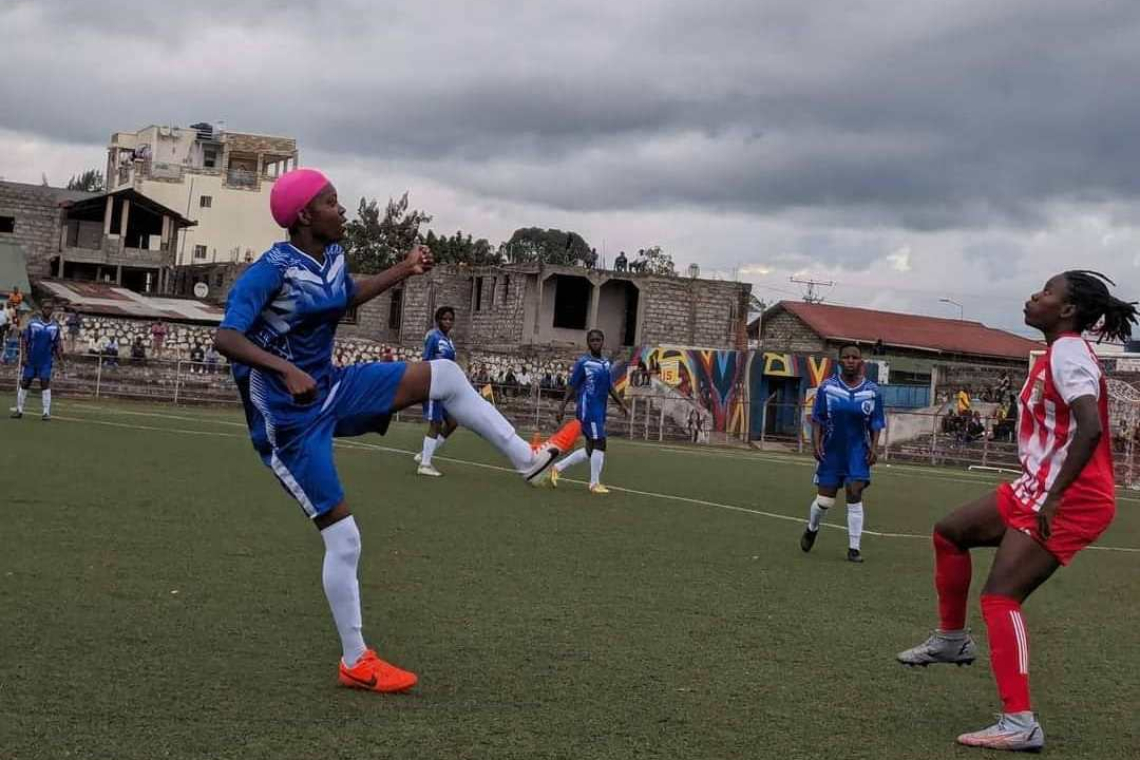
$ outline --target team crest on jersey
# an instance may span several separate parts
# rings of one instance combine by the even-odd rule
[[[861,405],[861,409],[864,415],[871,415],[874,409],[874,400],[864,400]]]

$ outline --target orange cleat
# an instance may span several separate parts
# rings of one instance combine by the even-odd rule
[[[347,687],[386,693],[394,693],[406,691],[415,685],[419,679],[414,673],[403,670],[379,658],[373,650],[368,649],[356,664],[349,669],[341,659],[339,666],[339,682]]]
[[[548,472],[550,467],[559,455],[572,449],[581,433],[581,422],[575,419],[564,425],[545,442],[541,444],[534,450],[535,460],[531,467],[522,472],[525,480],[533,484],[539,484],[544,480],[543,476]]]

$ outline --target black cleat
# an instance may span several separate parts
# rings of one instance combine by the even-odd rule
[[[813,531],[809,529],[805,529],[800,540],[800,547],[803,552],[810,552],[814,544],[819,531]]]
[[[22,412],[18,411],[14,411],[9,415],[13,419],[18,419],[22,418],[23,414]]]
[[[847,561],[855,563],[863,563],[864,561],[859,549],[850,549],[849,547],[847,554]]]

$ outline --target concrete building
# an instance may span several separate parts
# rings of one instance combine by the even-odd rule
[[[228,131],[201,122],[188,128],[150,126],[136,132],[115,132],[108,147],[106,178],[110,191],[130,187],[159,203],[179,211],[197,224],[183,235],[175,252],[175,265],[253,261],[282,236],[268,212],[270,191],[276,177],[297,166],[298,156],[295,138]]]
[[[0,237],[19,244],[26,257],[28,274],[32,282],[50,277],[114,283],[140,293],[166,293],[176,250],[183,230],[195,224],[175,211],[129,187],[106,193],[90,193],[0,181]]]
[[[340,334],[407,346],[420,346],[437,307],[445,305],[455,308],[457,319],[454,335],[460,345],[507,352],[568,349],[580,352],[588,329],[599,328],[605,331],[609,347],[668,344],[717,349],[746,347],[747,310],[750,284],[691,278],[623,273],[533,263],[485,267],[439,266],[427,276],[410,279],[349,316]]]

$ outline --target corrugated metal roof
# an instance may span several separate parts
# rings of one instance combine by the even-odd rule
[[[1008,332],[988,327],[978,322],[930,317],[825,304],[813,304],[791,301],[781,301],[764,315],[765,323],[777,309],[786,310],[800,319],[821,337],[831,341],[849,340],[870,345],[880,340],[886,345],[945,353],[1013,359],[1027,359],[1031,351],[1043,348],[1042,344]]]
[[[60,280],[40,280],[38,286],[52,293],[53,297],[66,302],[69,308],[88,314],[146,319],[215,324],[220,323],[224,315],[223,309],[208,303],[194,299],[149,296],[104,283]]]
[[[14,286],[19,287],[22,292],[26,294],[30,293],[30,286],[27,273],[26,257],[21,245],[14,240],[0,239],[0,292],[6,297]]]

